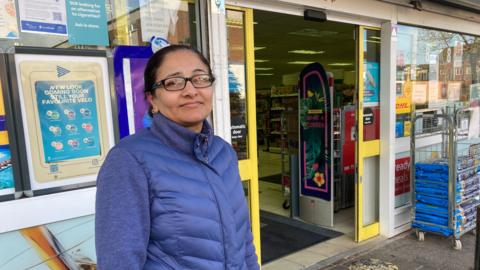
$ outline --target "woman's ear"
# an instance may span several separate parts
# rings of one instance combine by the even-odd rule
[[[152,93],[148,92],[145,95],[147,100],[150,105],[151,113],[154,114],[159,112],[158,108],[157,107],[154,103],[153,101],[153,97]]]

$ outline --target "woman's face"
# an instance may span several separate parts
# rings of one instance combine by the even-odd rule
[[[148,95],[147,98],[152,106],[153,110],[157,110],[171,120],[195,132],[200,132],[203,126],[203,122],[211,112],[212,108],[212,102],[213,86],[202,88],[195,88],[189,80],[184,89],[176,91],[169,91],[161,87],[155,89],[155,95]],[[189,77],[200,74],[209,74],[209,69],[200,59],[195,53],[187,50],[178,50],[170,53],[166,55],[162,64],[156,72],[156,82],[173,77]]]

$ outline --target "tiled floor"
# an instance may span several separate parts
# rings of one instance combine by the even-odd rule
[[[279,269],[286,270],[297,270],[304,269],[330,257],[334,256],[347,251],[360,245],[354,242],[354,208],[343,209],[334,215],[334,228],[328,228],[344,233],[344,235],[318,244],[263,265],[262,269],[267,270],[275,270]],[[260,181],[259,184],[260,209],[266,211],[285,216],[290,216],[290,211],[283,209],[282,204],[284,200],[284,193],[281,185],[268,182]],[[273,175],[281,173],[281,155],[260,151],[259,156],[259,177]]]

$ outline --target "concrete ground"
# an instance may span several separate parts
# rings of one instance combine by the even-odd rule
[[[319,263],[308,268],[308,270],[326,269],[327,270],[376,270],[378,269],[385,270],[468,270],[473,269],[474,264],[475,242],[476,238],[472,233],[468,233],[463,236],[461,240],[463,248],[459,251],[453,249],[452,239],[432,234],[425,234],[425,241],[421,242],[416,239],[415,234],[411,231],[398,236],[394,238],[377,242],[369,247],[358,250],[353,250],[349,252]]]

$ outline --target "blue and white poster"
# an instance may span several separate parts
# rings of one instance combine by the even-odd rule
[[[68,22],[68,36],[70,44],[87,45],[101,45],[105,46],[109,45],[109,41],[107,27],[107,19],[105,5],[105,0],[77,0],[75,1],[67,1],[66,3]]]
[[[21,32],[29,32],[41,34],[67,35],[67,24],[65,0],[18,0],[19,10]]]
[[[370,62],[366,61],[364,68],[365,69],[364,74],[364,100],[365,106],[374,106],[378,105],[379,101],[380,76],[379,63],[377,62]]]
[[[40,122],[44,153],[45,163],[56,162],[73,159],[100,155],[99,136],[94,81],[89,80],[83,81],[36,81],[35,86],[37,101],[39,122]]]

